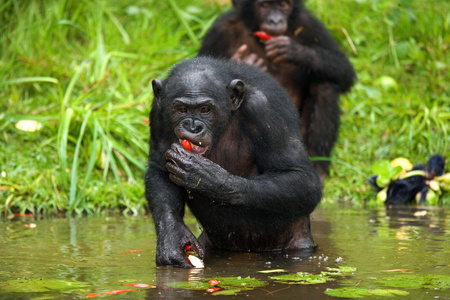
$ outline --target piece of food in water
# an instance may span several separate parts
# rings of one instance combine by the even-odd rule
[[[209,284],[212,285],[217,285],[221,282],[215,279],[211,279],[210,281],[209,279]]]
[[[189,262],[196,268],[204,268],[204,264],[203,264],[202,260],[197,257],[193,255],[189,255],[188,258]]]

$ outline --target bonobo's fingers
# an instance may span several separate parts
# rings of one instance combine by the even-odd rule
[[[255,62],[254,66],[258,67],[259,68],[264,71],[267,71],[267,67],[266,67],[263,59],[261,58],[257,58],[259,59]]]
[[[191,245],[193,250],[198,254],[201,259],[205,258],[204,257],[204,251],[203,247],[197,239],[195,239],[191,241]]]
[[[231,59],[232,60],[239,62],[241,62],[243,58],[244,53],[247,51],[248,47],[246,44],[244,44],[240,46],[232,56]]]
[[[279,56],[286,56],[290,49],[292,47],[290,38],[286,36],[279,36],[275,38],[274,38],[269,41],[267,41],[265,45],[265,49],[266,55],[269,60],[273,60],[277,58]]]
[[[255,65],[259,58],[256,54],[252,53],[250,54],[243,59],[243,62],[249,65]]]

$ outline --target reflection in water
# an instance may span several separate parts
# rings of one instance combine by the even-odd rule
[[[135,292],[115,296],[120,298],[147,299],[177,298],[190,299],[212,296],[204,291],[177,290],[166,287],[170,283],[183,281],[200,282],[206,278],[247,276],[268,282],[265,287],[240,293],[236,298],[298,299],[300,294],[304,299],[332,299],[324,294],[325,289],[349,286],[385,288],[376,283],[373,278],[393,275],[392,271],[407,270],[413,274],[432,274],[439,275],[450,274],[448,257],[450,253],[449,210],[441,208],[397,207],[369,209],[350,209],[335,207],[321,207],[312,215],[312,230],[314,239],[318,246],[314,253],[284,253],[280,252],[268,253],[214,252],[205,259],[206,268],[188,270],[166,267],[156,267],[154,262],[156,237],[151,217],[130,217],[46,218],[32,219],[28,218],[0,219],[0,298],[26,298],[41,297],[54,298],[69,294],[73,298],[83,298],[90,293],[103,293],[113,290],[130,288],[123,283],[143,283],[155,285],[153,289],[142,288]],[[315,285],[284,285],[270,279],[271,274],[258,273],[262,270],[284,269],[290,272],[308,272],[319,275],[326,267],[349,266],[358,268],[355,274],[328,283]],[[13,290],[11,282],[32,279],[43,281],[56,279],[71,282],[83,282],[87,287],[70,290],[54,290],[37,293],[20,293],[20,285]],[[414,299],[437,297],[444,298],[444,291],[419,289],[410,291]],[[197,226],[192,218],[187,218],[189,227]],[[37,224],[35,230],[24,226],[31,222]]]

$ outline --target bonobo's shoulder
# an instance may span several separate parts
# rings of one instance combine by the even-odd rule
[[[218,18],[214,23],[212,28],[217,28],[218,26],[221,30],[228,31],[236,30],[239,28],[244,28],[244,23],[242,19],[240,17],[238,13],[232,10],[227,12],[220,16]]]

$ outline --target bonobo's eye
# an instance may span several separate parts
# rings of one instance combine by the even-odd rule
[[[271,4],[269,1],[263,1],[259,3],[260,7],[263,8],[269,8]]]
[[[211,109],[207,106],[202,106],[204,107],[201,107],[200,111],[202,114],[206,114],[210,113]]]
[[[290,5],[289,1],[281,1],[278,3],[278,7],[281,9],[287,9],[291,6]]]
[[[177,108],[177,112],[181,114],[183,114],[187,113],[187,108],[183,106],[181,106]]]

